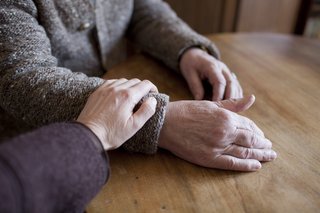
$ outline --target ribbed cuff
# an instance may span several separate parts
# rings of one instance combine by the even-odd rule
[[[168,105],[169,100],[169,96],[162,94],[154,93],[150,93],[144,97],[140,103],[144,100],[149,97],[155,97],[157,101],[156,113],[148,120],[145,124],[135,135],[121,146],[126,150],[132,152],[139,152],[147,154],[156,154],[158,147],[158,141],[165,117],[166,106]]]

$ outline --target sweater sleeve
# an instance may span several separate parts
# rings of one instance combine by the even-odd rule
[[[73,72],[71,70],[58,66],[58,60],[52,55],[50,42],[43,27],[37,22],[37,9],[32,0],[24,1],[0,1],[0,98],[1,100],[0,105],[6,112],[32,126],[38,126],[49,123],[70,120],[76,118],[84,106],[89,95],[104,82],[101,78],[87,77],[85,74]]]
[[[84,126],[77,123],[58,123],[47,126],[26,134],[17,137],[0,145],[0,212],[82,212],[89,201],[95,196],[105,183],[108,177],[109,171],[109,167],[108,158],[95,143],[100,143],[94,134]]]
[[[205,48],[208,52],[210,54],[219,59],[220,55],[219,52],[215,45],[208,39],[198,34],[194,31],[179,18],[177,16],[168,5],[168,4],[161,0],[134,0],[134,10],[128,33],[129,38],[135,43],[144,51],[159,59],[172,69],[179,71],[179,60],[183,52],[191,47],[200,47]]]
[[[69,121],[77,118],[84,106],[89,95],[105,81],[101,78],[89,77],[82,73],[73,72],[66,68],[58,66],[58,59],[52,55],[50,41],[43,27],[38,23],[37,16],[38,11],[32,0],[19,1],[0,1],[0,105],[7,113],[29,125],[36,127],[55,122]],[[132,138],[128,142],[131,151],[137,151],[147,153],[155,153],[157,145],[157,140],[164,118],[164,109],[167,103],[165,95],[154,95],[158,101],[157,112],[150,122],[146,125]]]

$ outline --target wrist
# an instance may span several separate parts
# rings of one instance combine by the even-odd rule
[[[160,131],[158,143],[158,146],[162,148],[166,149],[166,142],[168,138],[167,124],[169,119],[170,119],[169,111],[171,110],[172,104],[173,103],[169,102],[166,109],[165,115],[165,119],[162,127]]]
[[[99,141],[103,149],[103,150],[107,151],[113,148],[107,143],[107,140],[106,138],[105,131],[104,131],[96,125],[91,123],[85,122],[78,119],[77,122],[81,124],[91,131],[96,137]]]

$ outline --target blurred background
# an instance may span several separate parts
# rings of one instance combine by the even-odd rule
[[[320,39],[320,0],[164,0],[176,11],[179,16],[198,32],[202,34],[229,32],[271,32],[291,34],[302,35]]]

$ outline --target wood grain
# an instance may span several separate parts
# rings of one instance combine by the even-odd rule
[[[320,114],[319,110],[320,102],[320,42],[315,40],[271,34],[231,34],[227,35],[209,36],[220,48],[225,63],[237,74],[246,94],[256,94],[256,102],[253,108],[243,114],[256,122],[263,130],[268,138],[272,140],[274,148],[278,154],[278,158],[273,162],[263,164],[263,168],[259,172],[249,173],[223,171],[199,167],[186,162],[161,149],[158,154],[151,156],[140,154],[132,154],[121,151],[110,152],[112,172],[110,181],[88,207],[88,212],[224,212],[319,212],[320,206]],[[107,74],[107,78],[116,78],[120,77],[150,79],[157,85],[160,91],[169,94],[172,100],[190,99],[191,96],[184,81],[178,76],[159,63],[146,56],[136,55],[124,63],[116,67]]]

